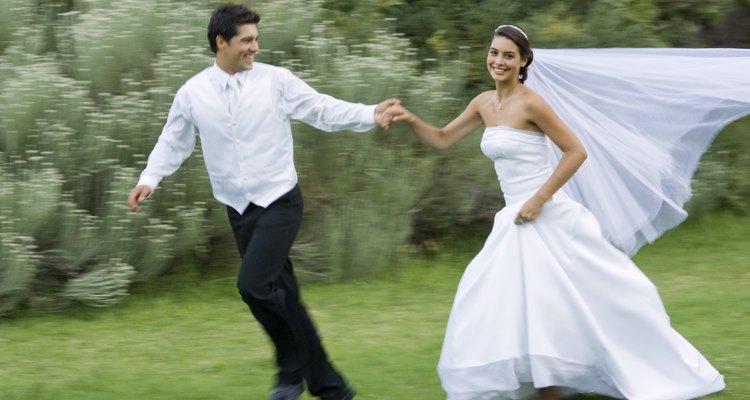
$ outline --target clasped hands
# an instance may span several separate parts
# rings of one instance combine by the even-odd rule
[[[389,129],[393,122],[403,120],[409,113],[400,103],[400,99],[388,99],[378,104],[375,110],[375,121],[377,125],[384,129]]]

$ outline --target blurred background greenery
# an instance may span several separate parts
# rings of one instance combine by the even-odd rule
[[[223,206],[214,201],[198,149],[175,176],[166,179],[140,215],[129,212],[125,202],[163,125],[174,93],[186,79],[212,62],[205,31],[210,12],[219,2],[204,0],[0,0],[0,317],[23,311],[43,312],[65,310],[77,303],[104,307],[121,301],[138,284],[159,289],[158,281],[179,274],[199,277],[208,268],[235,269],[238,262]],[[320,91],[354,102],[373,103],[394,96],[435,124],[450,121],[476,93],[489,87],[483,60],[493,27],[509,21],[525,27],[536,47],[750,47],[750,0],[569,0],[486,1],[388,0],[276,0],[248,2],[263,15],[260,60],[288,67]],[[429,255],[446,248],[477,225],[486,228],[503,202],[491,165],[479,154],[477,134],[444,153],[428,151],[402,128],[365,134],[324,134],[304,124],[295,124],[296,161],[307,204],[302,229],[293,252],[302,279],[338,281],[394,275],[414,255]],[[746,118],[727,127],[704,157],[693,181],[694,195],[687,208],[693,219],[720,210],[744,214],[750,209],[750,121]]]

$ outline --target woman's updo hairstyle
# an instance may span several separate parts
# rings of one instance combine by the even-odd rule
[[[524,30],[516,25],[506,24],[498,26],[495,30],[494,36],[502,36],[514,42],[518,46],[520,53],[520,57],[527,60],[526,65],[520,68],[518,79],[522,83],[524,83],[528,76],[528,68],[531,64],[533,60],[533,54],[528,37]]]

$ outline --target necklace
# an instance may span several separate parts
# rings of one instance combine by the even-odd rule
[[[498,97],[497,99],[497,108],[498,110],[502,110],[503,108],[502,99],[501,101]]]

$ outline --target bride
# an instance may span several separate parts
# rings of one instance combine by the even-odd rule
[[[562,50],[537,51],[536,69],[529,70],[535,60],[526,32],[516,25],[501,25],[496,29],[487,56],[487,68],[496,88],[477,95],[461,114],[443,128],[430,125],[399,104],[388,110],[394,121],[404,121],[422,142],[439,149],[446,148],[485,125],[480,149],[494,164],[507,205],[496,214],[493,228],[482,249],[468,265],[459,284],[447,326],[438,371],[449,400],[542,398],[557,399],[568,394],[594,392],[618,398],[665,400],[691,399],[722,390],[725,386],[722,375],[672,327],[656,288],[627,256],[686,218],[681,206],[689,196],[689,181],[699,158],[723,125],[750,112],[747,76],[750,52],[699,55],[721,61],[727,58],[743,62],[710,63],[714,69],[726,68],[721,78],[698,83],[688,72],[664,68],[685,63],[691,55],[676,49]],[[740,78],[745,86],[743,93],[722,90],[721,83]],[[644,70],[658,73],[644,77]]]

